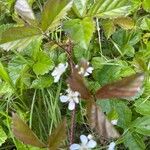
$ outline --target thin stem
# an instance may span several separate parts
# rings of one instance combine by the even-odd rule
[[[100,32],[99,21],[97,17],[96,19],[96,25],[98,36],[99,47],[101,56],[103,56],[102,52],[101,41],[101,37]]]
[[[71,41],[69,40],[68,44],[66,46],[66,52],[68,56],[68,62],[70,67],[71,73],[72,74],[74,70],[73,70],[75,66],[75,65],[72,58],[72,53],[73,47]],[[70,137],[70,145],[74,142],[74,138],[75,126],[75,119],[76,107],[75,107],[71,114],[71,122]]]
[[[71,117],[71,123],[70,136],[70,144],[71,146],[74,142],[74,138],[75,126],[75,118],[76,108],[76,106],[72,112]]]
[[[96,18],[96,25],[98,36],[98,40],[100,52],[101,57],[103,57],[106,61],[107,59],[103,54],[102,50],[101,37],[100,29],[99,22],[98,18]]]

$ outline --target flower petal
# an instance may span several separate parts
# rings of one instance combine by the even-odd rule
[[[67,102],[69,100],[68,97],[69,96],[61,95],[60,97],[60,101],[63,103]]]
[[[114,150],[116,144],[114,143],[116,142],[111,142],[108,147],[108,150]]]
[[[60,75],[56,75],[55,77],[54,75],[54,83],[58,82],[60,78]]]
[[[89,73],[87,72],[85,72],[84,77],[89,76]]]
[[[92,67],[88,67],[86,71],[89,73],[93,73],[91,72],[95,69]]]
[[[93,136],[90,134],[87,136],[89,140],[93,139]]]
[[[63,74],[68,66],[67,63],[65,64],[60,63],[58,66],[60,73],[61,74]]]
[[[80,96],[80,93],[77,91],[75,91],[74,94],[74,96]]]
[[[82,136],[81,134],[80,139],[82,143],[82,144],[86,145],[88,141],[88,140],[87,136],[83,135]]]
[[[78,97],[74,97],[73,99],[75,103],[79,103],[79,98]]]
[[[51,74],[52,76],[56,76],[58,74],[58,70],[55,68]]]
[[[65,66],[65,64],[61,63],[59,63],[58,66],[59,70],[60,68],[64,68]]]
[[[111,120],[111,124],[116,125],[117,125],[118,120],[117,119],[115,120]]]
[[[80,145],[75,143],[76,144],[72,144],[70,147],[70,150],[79,150],[81,146]]]
[[[87,143],[88,148],[92,148],[96,147],[97,143],[95,142],[97,141],[91,140]]]
[[[74,101],[70,101],[68,107],[69,110],[74,110],[75,106],[75,102]]]
[[[55,67],[55,68],[51,74],[54,78],[54,81],[55,83],[59,81],[60,77],[65,71],[68,65],[68,63],[66,63],[66,65],[61,63],[60,64],[59,63],[57,67]]]
[[[72,91],[69,87],[66,91],[68,94],[72,92]]]

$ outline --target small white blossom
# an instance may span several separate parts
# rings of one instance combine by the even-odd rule
[[[115,148],[115,144],[116,146],[115,142],[111,142],[108,147],[108,150],[114,150]]]
[[[111,119],[111,124],[116,125],[117,125],[118,120],[116,119],[112,120]]]
[[[80,137],[81,144],[77,144],[75,143],[70,146],[70,150],[91,150],[91,149],[96,147],[97,144],[96,141],[95,142],[92,138],[91,140],[92,136],[90,135],[88,136],[82,135]]]
[[[59,81],[61,75],[65,72],[67,67],[68,67],[68,63],[64,64],[60,63],[61,64],[58,64],[57,68],[56,66],[51,75],[54,77],[54,81],[55,83]]]
[[[85,76],[85,77],[90,75],[94,69],[94,68],[89,66],[89,62],[87,62],[87,65],[90,67],[86,68],[86,70],[82,67],[80,67],[80,69],[78,73],[84,76]],[[80,66],[76,65],[76,69],[77,68]]]
[[[61,95],[60,97],[60,101],[64,103],[67,102],[69,102],[68,107],[69,110],[73,110],[75,107],[75,103],[79,103],[79,99],[80,93],[76,91],[75,92],[73,91],[69,88],[66,90],[67,94],[65,95]]]

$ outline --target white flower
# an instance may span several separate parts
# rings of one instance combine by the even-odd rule
[[[86,68],[86,70],[82,67],[80,67],[80,69],[78,73],[84,76],[89,76],[91,74],[94,69],[95,68],[91,67]],[[77,68],[80,66],[76,65],[76,69]],[[88,67],[89,66],[89,62],[87,62]]]
[[[116,125],[117,125],[118,120],[116,119],[112,120],[111,119],[111,124]]]
[[[108,150],[114,150],[116,144],[114,143],[116,142],[111,142],[108,147]]]
[[[75,92],[73,91],[69,88],[66,90],[67,94],[65,95],[61,95],[60,97],[60,101],[64,103],[67,102],[69,102],[68,107],[69,110],[73,110],[75,107],[75,103],[79,103],[79,99],[80,93],[76,91]]]
[[[92,136],[89,135],[89,136],[82,135],[80,136],[81,144],[77,144],[75,143],[70,146],[70,150],[92,150],[90,149],[95,148],[97,144],[96,141],[95,142],[92,138],[91,140]]]
[[[68,66],[68,63],[64,64],[60,63],[61,64],[58,64],[57,68],[56,66],[51,75],[54,77],[54,81],[55,83],[59,81],[60,77],[65,71]]]
[[[95,69],[92,67],[88,67],[85,72],[84,75],[85,76],[90,76],[88,75],[92,74],[92,71]]]

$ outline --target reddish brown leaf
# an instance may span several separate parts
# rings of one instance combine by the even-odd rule
[[[137,74],[126,77],[123,79],[119,81],[109,84],[106,85],[99,89],[96,93],[96,98],[104,99],[111,98],[127,98],[135,96],[135,94],[139,91],[141,86],[144,79],[144,74],[142,73],[137,73]]]
[[[70,87],[73,91],[77,91],[81,94],[81,98],[86,99],[91,99],[92,95],[91,94],[85,85],[82,75],[81,76],[78,72],[78,69],[74,68],[73,73],[72,72],[70,79],[69,77],[68,82]]]
[[[49,150],[58,150],[59,147],[62,141],[66,139],[66,119],[64,119],[64,120],[54,131],[49,137],[48,140],[48,146]]]
[[[12,122],[13,120],[12,128],[13,132],[17,139],[18,139],[24,143],[27,144],[32,145],[36,147],[43,148],[47,146],[41,141],[40,141],[33,131],[23,122],[24,121],[20,119],[17,114],[13,113],[12,116]]]
[[[119,137],[119,133],[117,131],[109,121],[108,121],[106,117],[102,111],[100,107],[98,107],[94,101],[88,101],[87,104],[87,114],[89,123],[91,128],[96,130],[97,133],[101,136],[108,139],[109,138],[117,138]]]

